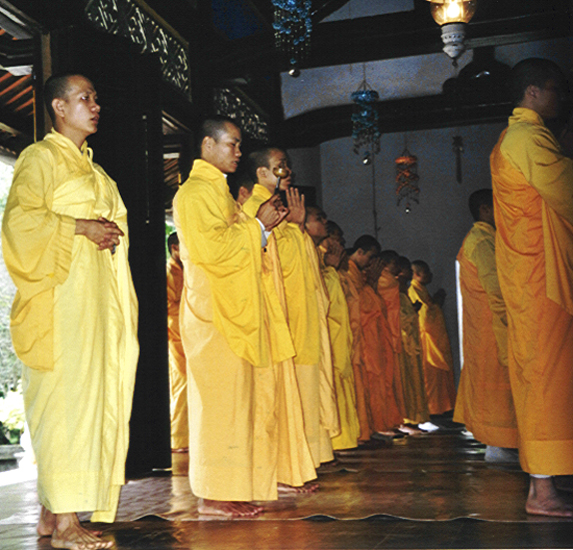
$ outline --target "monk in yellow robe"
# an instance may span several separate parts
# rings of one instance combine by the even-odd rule
[[[332,438],[333,450],[349,449],[357,447],[360,433],[360,427],[356,407],[356,397],[351,355],[352,351],[352,333],[350,325],[348,306],[337,269],[340,265],[344,250],[338,241],[329,237],[326,215],[319,207],[307,207],[307,213],[305,227],[318,249],[322,275],[329,296],[328,324],[332,354],[332,359],[335,391],[340,422],[340,434]]]
[[[418,313],[414,307],[408,295],[408,288],[412,278],[411,262],[405,257],[399,256],[396,263],[399,271],[397,279],[399,286],[400,309],[401,349],[399,356],[406,411],[406,422],[415,426],[429,422],[430,418],[425,387],[422,350],[419,328]],[[418,433],[422,430],[418,429]]]
[[[183,268],[179,254],[179,242],[176,231],[169,235],[168,242],[168,247],[170,254],[166,267],[167,285],[167,317],[170,389],[171,444],[172,452],[186,452],[188,448],[188,422],[187,389],[187,379],[185,355],[181,339],[179,324],[179,314],[181,298],[183,287]]]
[[[496,259],[500,285],[507,312],[508,328],[508,367],[517,420],[519,457],[522,469],[530,474],[530,488],[525,510],[532,514],[573,517],[573,509],[557,492],[552,476],[573,474],[573,422],[570,417],[573,398],[573,233],[573,161],[564,155],[559,144],[544,122],[558,116],[565,90],[565,78],[557,65],[544,59],[526,59],[512,69],[511,80],[515,108],[490,157],[496,229]]]
[[[199,499],[199,513],[237,517],[252,517],[262,512],[262,508],[248,502],[254,500],[272,500],[277,498],[276,462],[276,390],[272,365],[294,355],[285,319],[275,318],[272,310],[266,309],[261,279],[261,247],[266,244],[267,233],[287,214],[277,207],[276,200],[267,201],[258,210],[256,218],[247,219],[229,192],[225,175],[236,171],[240,158],[241,131],[232,121],[220,117],[207,120],[201,126],[201,159],[196,159],[189,177],[174,198],[174,219],[180,241],[180,251],[184,269],[184,286],[180,316],[180,327],[187,363],[189,418],[189,478],[192,491]],[[279,344],[271,351],[270,341],[274,339]]]
[[[92,521],[113,522],[116,513],[129,441],[129,423],[138,354],[137,329],[138,306],[128,262],[127,213],[115,183],[92,159],[92,151],[87,147],[86,138],[97,131],[100,109],[93,84],[81,75],[54,76],[45,81],[44,100],[55,128],[43,140],[25,149],[16,163],[13,181],[3,219],[2,240],[5,263],[17,289],[11,315],[11,329],[14,348],[24,365],[22,375],[26,417],[38,468],[38,495],[42,508],[37,530],[40,536],[51,536],[52,546],[59,548],[110,548],[113,542],[103,540],[80,525],[76,512],[93,511]]]
[[[278,460],[277,473],[278,489],[280,493],[304,493],[313,492],[318,489],[318,484],[309,482],[317,477],[314,463],[305,434],[303,412],[293,358],[291,357],[273,365],[277,382],[278,447],[277,456]],[[267,244],[262,250],[262,278],[266,299],[286,317],[287,309],[282,273],[274,231],[268,238]],[[244,179],[239,186],[237,202],[245,207],[244,212],[250,216],[256,215],[256,210],[264,200],[260,200],[260,186],[255,190],[255,184],[249,179]],[[295,189],[287,189],[289,212],[286,219],[291,220],[304,213],[304,197],[300,197]]]
[[[475,223],[465,238],[457,257],[459,263],[463,313],[463,362],[454,415],[454,421],[464,424],[477,440],[487,445],[485,461],[515,461],[518,455],[505,449],[515,449],[517,445],[517,427],[507,363],[507,316],[498,278],[495,257],[495,228],[492,189],[482,189],[471,194],[469,201],[470,209]]]
[[[372,286],[376,281],[369,283],[366,278],[366,272],[380,251],[380,246],[374,237],[365,234],[355,242],[350,258],[348,274],[355,287],[360,288],[360,316],[363,339],[361,351],[365,371],[363,378],[368,387],[367,403],[374,431],[390,437],[397,435],[393,430],[402,424],[404,413],[400,409],[395,391],[395,359],[391,334],[386,316],[385,305]]]
[[[334,456],[330,437],[339,433],[340,427],[336,406],[327,320],[328,299],[320,273],[316,251],[313,241],[304,229],[304,217],[290,221],[286,220],[273,231],[275,237],[282,274],[286,302],[288,323],[296,352],[294,360],[304,418],[304,428],[315,466],[332,461]],[[291,174],[286,153],[279,148],[270,147],[253,153],[249,156],[249,173],[254,183],[253,193],[244,206],[246,214],[251,214],[262,201],[267,200],[275,193],[278,180],[275,170],[282,167],[287,174],[280,179],[279,190],[286,191],[291,183]]]
[[[421,260],[412,262],[413,277],[408,293],[412,303],[420,302],[419,318],[420,334],[422,343],[424,372],[429,411],[431,415],[439,415],[454,408],[455,400],[455,384],[453,374],[453,361],[449,339],[442,310],[435,298],[431,296],[426,287],[432,280],[432,273],[427,263]]]

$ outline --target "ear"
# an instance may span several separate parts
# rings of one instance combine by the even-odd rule
[[[64,108],[65,101],[61,98],[54,98],[52,102],[52,107],[56,116],[60,118],[63,118],[65,113]]]
[[[539,87],[532,84],[533,85],[530,85],[526,88],[525,95],[530,97],[533,98],[537,98],[540,89]]]
[[[260,166],[256,171],[257,181],[261,181],[267,178],[269,170],[265,167],[264,166]]]
[[[202,151],[204,149],[208,151],[210,151],[212,148],[215,141],[212,137],[208,136],[205,136],[202,142],[201,147]]]

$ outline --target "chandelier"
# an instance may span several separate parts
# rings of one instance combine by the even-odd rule
[[[362,83],[356,91],[351,94],[351,99],[354,104],[354,110],[351,118],[353,127],[352,132],[352,137],[354,142],[353,149],[354,153],[360,155],[362,150],[362,161],[366,166],[372,162],[372,156],[380,152],[380,138],[381,134],[378,125],[378,113],[376,104],[379,99],[379,94],[369,86],[364,75]]]
[[[457,60],[465,50],[465,29],[467,24],[472,18],[476,10],[477,4],[477,0],[427,0],[431,2],[431,14],[437,24],[441,26],[442,30],[442,40],[444,44],[443,50],[453,61],[454,66],[457,66]]]
[[[299,62],[307,56],[310,46],[310,37],[312,28],[311,11],[311,0],[271,0],[274,7],[274,20],[273,27],[275,35],[275,44],[277,48],[283,51],[288,55],[290,67],[289,74],[294,77],[300,76]]]

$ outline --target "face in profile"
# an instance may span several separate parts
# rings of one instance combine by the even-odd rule
[[[279,189],[282,191],[286,191],[290,186],[292,182],[292,172],[288,163],[288,157],[284,151],[277,149],[273,149],[269,155],[269,170],[272,175],[273,185],[276,185],[277,177],[275,174],[275,170],[279,168],[286,170],[287,175],[281,178]]]
[[[242,153],[240,149],[241,141],[241,132],[238,127],[233,124],[226,122],[222,133],[215,139],[207,136],[204,140],[205,159],[217,168],[224,173],[233,173],[237,170]]]

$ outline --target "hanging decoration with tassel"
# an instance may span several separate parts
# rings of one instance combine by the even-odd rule
[[[289,74],[294,77],[298,77],[300,73],[299,63],[308,55],[310,47],[310,39],[312,28],[311,9],[312,5],[311,0],[271,0],[274,7],[274,20],[273,27],[275,35],[275,44],[277,48],[283,51],[288,55],[290,67]]]
[[[417,171],[417,165],[418,161],[417,157],[413,155],[409,152],[405,137],[405,147],[401,155],[395,159],[396,171],[396,186],[397,206],[399,206],[402,200],[406,199],[405,212],[410,214],[411,208],[411,202],[419,203],[419,196],[420,190],[418,185],[419,177]]]
[[[457,135],[453,137],[453,152],[455,153],[456,161],[456,180],[460,185],[462,182],[462,162],[461,155],[464,151],[463,142],[462,136]]]
[[[355,154],[360,154],[363,149],[362,158],[363,164],[368,165],[373,161],[373,155],[380,153],[380,138],[381,134],[379,130],[378,121],[379,117],[376,105],[379,99],[379,94],[368,85],[365,73],[365,66],[363,65],[364,78],[361,84],[357,90],[351,94],[351,99],[355,104],[352,116],[352,123],[353,125],[352,136],[354,142],[353,149]]]

